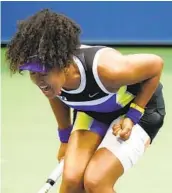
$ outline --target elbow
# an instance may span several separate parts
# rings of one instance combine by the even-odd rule
[[[161,74],[161,73],[163,69],[164,64],[164,60],[159,56],[156,55],[155,61],[157,72],[157,74]]]

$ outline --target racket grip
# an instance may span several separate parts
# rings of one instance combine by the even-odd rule
[[[50,175],[43,187],[37,192],[40,193],[47,193],[52,187],[56,182],[61,175],[63,171],[64,164],[64,160],[62,160],[56,167]]]
[[[49,183],[52,181],[56,182],[57,180],[61,175],[63,171],[64,164],[64,160],[61,160],[60,162],[53,171],[50,175],[48,179],[47,178],[47,183],[49,180]]]
[[[53,186],[48,183],[46,183],[39,191],[38,193],[47,193],[51,188]]]

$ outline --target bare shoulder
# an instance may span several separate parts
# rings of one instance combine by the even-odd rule
[[[117,71],[117,67],[118,68],[120,63],[124,60],[123,56],[118,50],[111,48],[105,48],[101,50],[99,56],[97,60],[97,70],[99,78],[106,89],[110,92],[115,92],[117,91],[119,87],[114,85],[114,87],[112,88],[109,83],[110,79],[111,79],[110,77],[113,73],[113,72]]]
[[[161,63],[163,63],[163,59],[159,56],[158,55],[145,53],[135,54],[124,55],[117,50],[110,48],[103,50],[99,57],[98,62],[98,70],[100,71],[105,70],[107,73],[107,71],[111,71],[115,69],[118,70],[122,69],[124,67],[125,69],[126,65],[127,65],[128,68],[133,66],[137,64]]]
[[[110,91],[118,89],[121,86],[129,84],[134,84],[138,82],[143,81],[150,77],[155,75],[159,69],[160,71],[163,63],[163,61],[161,57],[154,54],[138,54],[124,55],[122,54],[118,51],[114,49],[105,49],[105,50],[101,52],[97,61],[98,65],[97,66],[97,70],[99,77],[102,82],[102,83],[106,88],[110,89]]]
[[[97,61],[97,69],[99,76],[105,77],[103,76],[107,74],[108,74],[113,71],[115,70],[116,71],[120,64],[125,62],[123,61],[127,59],[119,52],[119,51],[112,48],[104,48],[106,49],[102,49],[99,55],[99,57]]]

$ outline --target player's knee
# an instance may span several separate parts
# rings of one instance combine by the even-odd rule
[[[99,180],[97,180],[90,178],[92,179],[84,179],[84,186],[86,193],[100,193],[109,192],[113,192],[113,188],[107,184],[106,186],[106,184],[102,184]]]
[[[97,174],[90,173],[88,170],[85,174],[84,179],[84,187],[87,193],[97,193],[102,191],[100,191],[101,189],[101,181]]]
[[[70,190],[69,192],[72,192],[72,190],[78,190],[82,185],[82,172],[75,171],[69,170],[64,170],[63,175],[63,183],[66,185],[64,186]]]

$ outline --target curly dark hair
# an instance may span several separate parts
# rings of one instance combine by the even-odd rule
[[[34,15],[25,20],[20,22],[18,26],[18,30],[12,39],[8,46],[6,56],[9,61],[10,67],[9,65],[10,70],[13,74],[20,71],[19,66],[26,62],[30,62],[32,60],[32,56],[37,55],[39,62],[49,69],[56,67],[63,69],[69,65],[69,61],[71,61],[72,57],[75,53],[80,45],[79,36],[81,32],[80,27],[73,21],[64,15],[55,13],[48,9],[45,9],[38,12]]]

